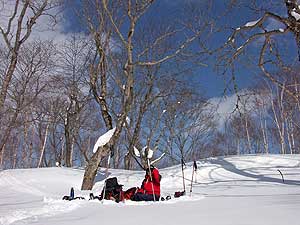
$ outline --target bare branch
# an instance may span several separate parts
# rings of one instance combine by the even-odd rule
[[[243,51],[245,47],[251,43],[251,42],[260,37],[268,37],[275,34],[282,34],[287,33],[288,29],[286,29],[282,31],[278,30],[273,30],[268,32],[260,33],[255,34],[251,36],[246,40],[244,44],[239,47],[235,53],[234,52],[233,59],[234,59]]]
[[[266,77],[270,79],[273,83],[277,84],[282,90],[286,90],[284,91],[289,94],[289,95],[297,100],[299,96],[298,95],[297,93],[294,93],[289,90],[290,89],[285,88],[285,85],[280,82],[271,75],[266,69],[264,65],[265,64],[264,59],[265,52],[267,48],[269,41],[270,36],[267,36],[265,40],[264,44],[261,50],[259,60],[259,66],[262,71]]]
[[[173,54],[168,55],[163,58],[156,61],[148,62],[137,62],[137,65],[144,66],[152,66],[160,64],[170,59],[175,57],[180,53],[192,42],[199,36],[201,32],[197,32],[196,35],[195,35],[188,39],[182,44],[180,46]]]
[[[107,5],[107,0],[102,0],[102,4],[106,13],[108,16],[111,23],[112,24],[115,31],[121,40],[124,45],[124,46],[128,46],[128,43],[127,42],[120,31],[114,20],[110,11],[108,10]]]
[[[45,0],[40,8],[35,12],[34,16],[30,18],[31,19],[27,21],[27,29],[25,34],[21,40],[20,39],[20,44],[24,43],[29,37],[32,31],[32,28],[34,24],[35,24],[37,19],[41,16],[45,9],[48,4],[48,0]]]
[[[158,37],[153,43],[154,44],[152,44],[146,48],[140,53],[138,54],[138,58],[139,58],[145,54],[151,49],[157,45],[163,40],[168,37],[175,34],[176,33],[181,31],[184,29],[179,29],[181,30],[173,30],[169,32],[167,32],[164,34]]]

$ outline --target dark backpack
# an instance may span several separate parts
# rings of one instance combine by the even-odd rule
[[[117,202],[119,202],[123,200],[123,192],[122,187],[123,185],[118,184],[117,178],[115,177],[111,177],[113,178],[108,178],[105,182],[104,188],[103,189],[101,193],[101,199],[104,197],[104,199],[110,200],[114,200]],[[105,196],[102,195],[104,195],[105,192]]]

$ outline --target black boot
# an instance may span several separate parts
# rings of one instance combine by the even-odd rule
[[[94,200],[95,198],[96,197],[92,194],[94,193],[90,193],[89,198],[89,200]]]
[[[72,186],[70,193],[70,200],[73,200],[74,198],[74,190]]]

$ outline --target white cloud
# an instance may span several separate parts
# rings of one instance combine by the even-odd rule
[[[209,101],[208,110],[214,110],[214,120],[217,122],[219,130],[223,128],[226,122],[227,122],[232,118],[239,115],[239,113],[249,113],[253,115],[256,109],[264,104],[267,110],[270,106],[270,100],[269,102],[270,97],[268,97],[268,93],[258,95],[250,92],[247,90],[241,90],[238,94],[234,94],[230,96],[226,96],[211,98]],[[238,102],[238,96],[240,96],[240,100]],[[238,103],[239,110],[236,108]]]
[[[72,33],[68,33],[64,32],[64,24],[67,22],[62,19],[62,14],[60,7],[54,7],[46,11],[46,15],[41,15],[37,20],[33,27],[29,40],[33,40],[37,39],[44,40],[52,40],[57,43],[64,41],[72,35]],[[7,0],[3,0],[5,1],[0,1],[0,26],[6,31],[8,26],[9,20],[13,14],[15,6],[15,1]],[[18,18],[20,14],[22,9],[23,4],[20,0],[16,16],[12,22],[11,30],[10,34],[10,38],[14,39],[16,33]],[[30,19],[34,12],[29,8],[28,8],[24,17],[22,27],[22,37],[26,31],[26,22]],[[5,43],[1,34],[0,39],[0,43]]]

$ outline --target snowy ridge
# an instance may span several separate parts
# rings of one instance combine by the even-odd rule
[[[75,194],[88,198],[90,191],[80,191],[83,174],[83,169],[57,168],[26,169],[20,170],[8,170],[0,172],[0,225],[32,224],[39,225],[78,225],[87,224],[92,225],[109,223],[113,217],[116,224],[128,224],[132,225],[139,224],[141,220],[146,225],[154,224],[151,220],[145,220],[150,213],[161,224],[198,224],[198,220],[206,224],[214,225],[244,224],[244,220],[251,224],[274,225],[295,224],[300,206],[300,157],[296,155],[264,155],[250,156],[242,156],[211,158],[203,160],[197,162],[198,170],[194,176],[193,191],[190,195],[190,188],[193,164],[188,162],[184,171],[186,190],[186,196],[162,202],[137,202],[127,201],[118,204],[112,201],[104,201],[103,204],[97,200],[89,201],[85,200],[67,201],[61,200],[62,196],[69,194],[70,187],[74,187]],[[162,196],[173,195],[175,191],[183,191],[183,185],[181,165],[160,169],[162,176],[161,189]],[[141,185],[144,175],[144,171],[128,171],[109,169],[110,177],[117,176],[119,183],[124,185],[123,189]],[[97,176],[92,193],[99,194],[103,187],[105,169],[101,169]],[[279,170],[283,173],[285,181],[283,184]]]

